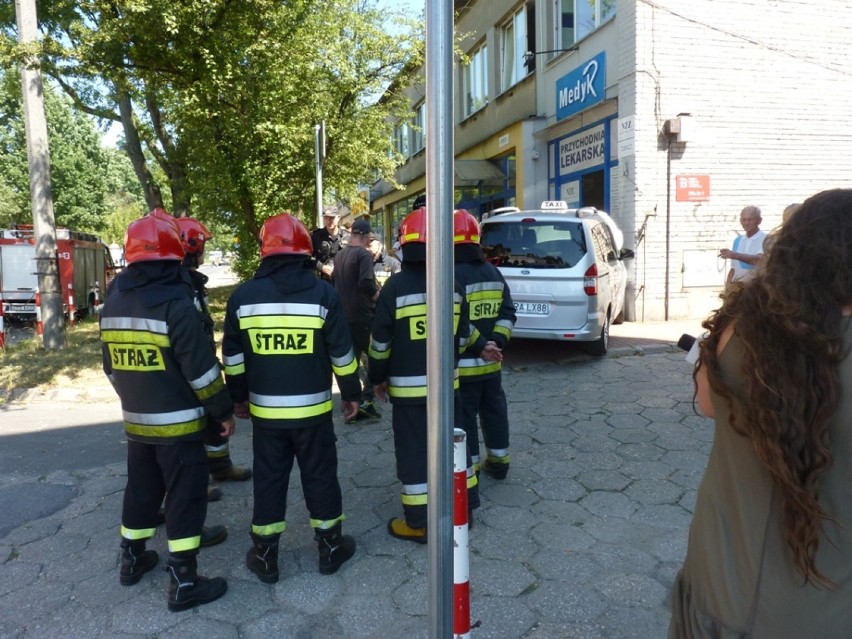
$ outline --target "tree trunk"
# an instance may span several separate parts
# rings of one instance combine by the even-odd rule
[[[145,97],[147,110],[153,126],[154,132],[163,151],[163,155],[155,155],[169,179],[169,185],[172,195],[173,214],[177,217],[190,216],[191,191],[186,168],[180,152],[174,140],[170,135],[163,121],[163,116],[156,93],[150,87],[146,87]]]
[[[144,196],[149,210],[163,206],[162,196],[160,190],[148,168],[142,148],[138,131],[133,114],[130,96],[126,90],[116,86],[116,91],[121,119],[124,131],[127,150],[138,180],[143,190]]]
[[[258,238],[260,234],[260,229],[258,225],[253,201],[250,195],[244,192],[240,196],[240,204],[247,229],[253,237]]]

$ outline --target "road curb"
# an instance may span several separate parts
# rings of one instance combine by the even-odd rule
[[[648,354],[671,352],[679,351],[677,346],[669,343],[653,343],[644,345],[632,345],[610,349],[607,356],[616,358],[635,355],[642,356]]]

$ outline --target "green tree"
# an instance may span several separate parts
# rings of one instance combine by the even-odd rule
[[[162,201],[155,168],[162,172],[176,214],[190,213],[231,230],[240,238],[238,249],[244,259],[243,272],[250,268],[260,224],[269,215],[285,210],[314,211],[314,161],[313,124],[325,120],[329,138],[324,170],[325,190],[344,200],[354,199],[358,184],[393,175],[390,121],[405,115],[408,106],[400,90],[382,92],[390,84],[401,90],[410,80],[407,70],[417,68],[422,57],[422,36],[410,21],[399,36],[386,31],[387,14],[378,12],[372,0],[113,0],[54,0],[39,7],[44,37],[41,61],[43,70],[63,86],[78,107],[95,116],[123,123],[126,147],[149,207]],[[16,49],[7,41],[7,53],[12,56]]]
[[[100,144],[101,137],[91,120],[72,107],[69,99],[45,84],[45,112],[48,128],[48,142],[51,161],[51,182],[56,225],[99,234],[104,230],[113,203],[110,198],[125,196],[139,206],[138,188],[134,182],[120,181],[110,175],[110,164],[115,165],[113,172],[120,170],[118,165],[130,166],[125,156],[103,149]],[[18,72],[5,72],[0,69],[0,193],[0,224],[7,226],[16,223],[32,223],[25,127],[23,118],[20,79]]]

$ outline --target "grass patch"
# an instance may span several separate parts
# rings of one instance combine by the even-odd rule
[[[66,347],[60,350],[46,350],[41,339],[32,330],[33,336],[18,340],[14,345],[7,345],[5,352],[0,351],[0,387],[9,390],[17,388],[44,388],[52,386],[79,387],[95,383],[102,383],[106,381],[101,368],[101,354],[98,325],[95,321],[85,321],[66,328]]]
[[[101,365],[101,346],[98,323],[90,320],[66,328],[66,347],[60,350],[46,350],[41,339],[34,332],[32,337],[22,339],[0,351],[0,389],[37,388],[44,389],[54,387],[83,388],[90,386],[108,384]],[[209,290],[209,303],[215,326],[217,343],[221,343],[222,329],[227,299],[236,286],[228,286]]]

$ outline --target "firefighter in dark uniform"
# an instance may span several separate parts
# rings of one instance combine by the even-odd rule
[[[214,334],[214,323],[208,307],[206,284],[209,278],[197,269],[203,263],[205,243],[213,237],[205,225],[193,218],[187,217],[174,218],[181,232],[181,239],[185,252],[183,264],[191,280],[195,304],[204,317],[205,331],[214,355],[217,351]],[[230,455],[229,438],[221,436],[221,426],[213,421],[205,432],[205,447],[211,476],[217,481],[244,481],[250,479],[252,472],[249,468],[241,468],[234,465]],[[216,498],[218,489],[208,490],[208,500],[211,500],[211,491]]]
[[[254,507],[251,526],[252,547],[247,554],[246,565],[263,583],[275,583],[279,580],[278,557],[279,540],[286,527],[287,490],[294,460],[298,461],[305,501],[319,550],[319,569],[322,574],[332,574],[354,554],[356,544],[352,537],[342,534],[342,494],[337,475],[337,452],[333,421],[332,374],[336,376],[342,400],[344,417],[351,420],[357,413],[361,391],[349,330],[335,288],[314,276],[310,235],[303,223],[287,212],[265,220],[260,235],[262,262],[252,279],[236,288],[228,302],[224,329],[223,354],[227,384],[240,417],[251,417],[254,429]]]
[[[469,349],[462,353],[459,363],[460,391],[462,400],[464,429],[474,468],[477,472],[481,470],[495,479],[504,480],[509,468],[509,428],[506,397],[502,387],[501,361],[485,360]],[[480,229],[477,221],[468,211],[461,209],[454,213],[454,251],[456,280],[464,288],[472,325],[501,352],[509,341],[516,317],[509,289],[502,275],[496,267],[485,261],[480,244]],[[486,458],[481,463],[477,418],[481,427],[486,450]]]
[[[234,429],[233,405],[222,380],[221,369],[203,331],[203,319],[187,293],[187,280],[181,266],[184,253],[175,221],[151,215],[131,223],[125,237],[127,267],[113,281],[100,318],[104,370],[120,397],[128,445],[128,474],[122,510],[120,584],[135,585],[159,561],[156,551],[146,549],[146,540],[155,534],[158,509],[165,496],[165,514],[169,553],[167,569],[170,575],[168,610],[179,611],[215,600],[227,591],[227,583],[220,577],[209,579],[197,575],[197,557],[206,511],[207,463],[202,439],[210,415],[222,425],[222,435],[230,436]]]
[[[427,542],[427,425],[426,402],[427,385],[426,276],[426,208],[419,208],[405,218],[399,227],[404,256],[401,271],[389,278],[382,288],[377,304],[370,344],[368,371],[378,399],[391,402],[397,476],[402,485],[401,499],[404,517],[390,519],[387,527],[389,534],[397,538],[422,543]],[[454,295],[454,317],[456,352],[467,346],[487,357],[500,357],[499,353],[483,339],[469,323],[462,289],[457,286]],[[471,510],[479,506],[477,479],[472,465],[468,463],[468,505]],[[461,425],[461,401],[455,392],[455,422]],[[453,424],[449,424],[448,437],[452,435]],[[457,377],[454,386],[458,388]]]
[[[343,248],[348,245],[350,236],[348,231],[339,225],[340,218],[339,209],[335,206],[324,208],[322,215],[323,227],[315,229],[311,232],[311,236],[313,256],[316,261],[316,271],[325,281],[333,281],[334,260],[338,252]]]

